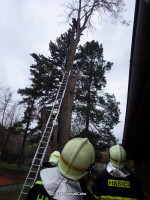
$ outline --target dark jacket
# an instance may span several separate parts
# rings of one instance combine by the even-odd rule
[[[140,183],[137,179],[134,174],[131,174],[125,177],[115,177],[109,174],[106,169],[99,174],[98,175],[94,182],[93,186],[92,187],[92,192],[96,199],[107,199],[107,200],[111,199],[111,200],[115,199],[128,200],[132,199],[143,200],[143,194]]]
[[[50,196],[49,195],[46,191],[42,183],[42,181],[37,181],[31,188],[28,193],[26,200],[52,200],[53,198],[54,197]],[[95,200],[95,199],[91,193],[88,189],[84,187],[82,190],[84,194],[85,192],[86,194],[87,195],[83,195],[83,200]],[[81,187],[82,189],[82,186]]]

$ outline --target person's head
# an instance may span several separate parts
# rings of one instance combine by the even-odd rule
[[[49,161],[44,161],[42,164],[41,168],[47,168],[56,167],[58,165],[58,161],[60,156],[60,152],[58,151],[54,151],[51,155],[50,153]]]
[[[118,144],[116,145],[115,145],[110,148],[110,161],[113,166],[117,168],[123,168],[125,166],[126,158],[126,152],[124,148]]]
[[[55,165],[57,165],[58,162],[60,157],[60,152],[59,151],[55,151],[50,155],[49,160],[49,162]]]
[[[58,164],[58,168],[61,174],[65,177],[72,180],[77,181],[84,177],[86,175],[87,175],[95,161],[95,151],[93,146],[89,141],[87,138],[73,138],[75,139],[71,139],[64,147],[60,156],[60,158]]]

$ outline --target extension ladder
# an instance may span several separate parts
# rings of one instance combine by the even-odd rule
[[[27,196],[28,191],[30,188],[35,182],[37,178],[43,161],[50,141],[53,130],[57,122],[58,116],[62,102],[63,98],[64,97],[68,81],[70,74],[70,70],[69,72],[65,72],[61,83],[58,90],[55,100],[53,104],[52,109],[46,124],[45,128],[38,146],[34,157],[32,161],[32,164],[28,173],[24,184],[19,196],[18,200],[21,200],[26,194]]]

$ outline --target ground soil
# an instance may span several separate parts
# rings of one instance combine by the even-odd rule
[[[24,182],[26,177],[26,173],[20,173],[16,171],[12,170],[2,169],[0,167],[0,186],[5,185],[13,184],[22,183]]]

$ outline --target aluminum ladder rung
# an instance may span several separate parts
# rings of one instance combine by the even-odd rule
[[[29,188],[34,184],[30,185],[25,185],[25,187],[29,187]]]
[[[33,178],[29,178],[27,179],[34,180],[34,178]]]
[[[38,167],[39,167],[39,165],[33,164],[33,166]]]
[[[50,138],[47,136],[43,136],[43,138]]]
[[[40,142],[45,144],[46,143],[47,145],[47,142],[44,141]]]
[[[27,195],[29,193],[22,192],[21,194]]]
[[[37,173],[37,171],[29,171],[32,173]]]
[[[42,155],[43,153],[42,152],[38,152],[38,154]]]

